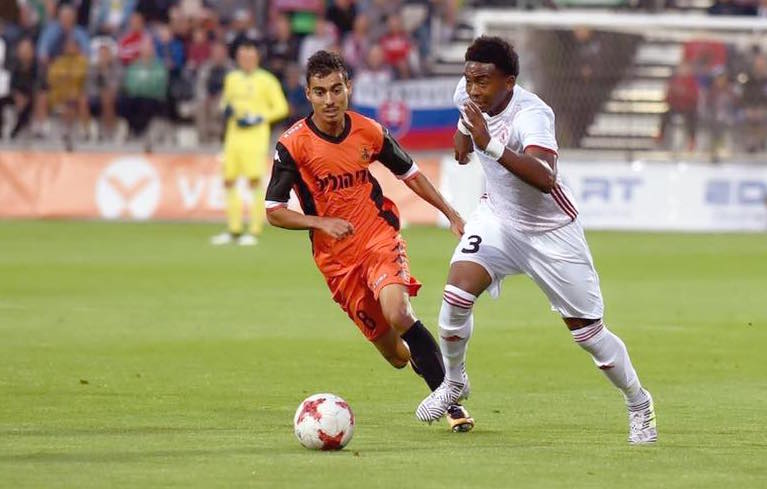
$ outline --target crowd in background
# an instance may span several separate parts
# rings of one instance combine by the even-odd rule
[[[319,48],[341,52],[356,80],[383,83],[431,74],[431,47],[449,40],[457,21],[459,8],[494,2],[463,0],[6,0],[0,3],[0,138],[47,138],[60,135],[66,140],[120,141],[144,136],[155,118],[194,128],[197,142],[219,142],[224,125],[219,103],[225,75],[234,68],[235,48],[246,39],[259,45],[262,67],[277,75],[292,109],[287,124],[306,115],[310,109],[304,95],[303,68],[309,56]],[[720,42],[697,41],[685,44],[684,60],[670,80],[667,98],[669,111],[661,117],[659,143],[669,146],[668,128],[678,121],[684,126],[689,149],[696,149],[700,126],[706,129],[714,146],[723,146],[737,127],[739,150],[760,151],[767,149],[767,55],[756,48],[744,52]],[[597,111],[631,62],[622,54],[632,49],[613,38],[599,38],[586,28],[565,32],[557,45],[546,44],[547,57],[558,65],[545,71],[551,80],[551,89],[541,86],[542,94],[560,110],[557,120],[564,146],[577,146]],[[707,10],[712,14],[767,16],[767,0],[718,0]],[[598,75],[608,65],[614,80]]]
[[[0,7],[0,137],[48,137],[56,125],[67,141],[73,138],[113,140],[126,120],[130,136],[141,136],[155,117],[196,124],[201,142],[219,139],[222,126],[218,101],[226,73],[233,68],[235,48],[247,38],[260,47],[261,66],[277,75],[291,104],[291,121],[303,116],[310,110],[303,94],[303,68],[310,54],[322,48],[342,53],[355,77],[372,79],[382,83],[427,74],[435,20],[448,29],[455,23],[458,0],[180,0],[13,0]]]
[[[666,101],[670,109],[662,116],[659,139],[666,144],[669,124],[675,116],[683,122],[688,150],[696,149],[699,130],[703,126],[708,132],[712,152],[717,151],[727,144],[738,144],[738,150],[749,152],[759,152],[767,149],[767,56],[757,45],[745,50],[739,50],[720,41],[691,41],[684,45],[683,60],[669,81]],[[736,128],[738,133],[735,141],[728,142]]]

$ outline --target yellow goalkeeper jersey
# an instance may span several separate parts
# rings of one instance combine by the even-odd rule
[[[289,113],[289,106],[279,82],[276,77],[266,70],[259,68],[250,73],[246,73],[241,70],[232,71],[226,77],[221,101],[222,107],[230,106],[232,113],[227,128],[227,138],[231,136],[246,135],[255,138],[268,140],[270,124],[286,117]],[[250,128],[238,128],[237,119],[254,116],[263,118],[265,122]]]

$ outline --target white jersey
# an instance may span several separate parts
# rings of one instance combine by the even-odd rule
[[[486,180],[487,203],[489,208],[501,220],[522,231],[545,231],[559,228],[575,220],[578,212],[570,191],[562,183],[558,175],[556,186],[550,194],[546,194],[521,180],[497,162],[486,156],[480,151],[475,151],[481,163]],[[557,153],[558,147],[555,136],[555,120],[553,110],[536,95],[517,85],[513,89],[512,99],[504,110],[495,116],[491,117],[483,113],[492,137],[496,138],[508,148],[517,153],[523,153],[527,147],[536,146]],[[454,102],[461,112],[469,97],[466,91],[466,79],[462,76],[454,95]]]

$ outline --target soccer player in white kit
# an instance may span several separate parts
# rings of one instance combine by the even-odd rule
[[[456,88],[454,100],[462,114],[455,137],[455,156],[459,163],[466,163],[470,152],[476,150],[486,178],[486,193],[465,227],[465,232],[453,255],[439,316],[440,345],[446,369],[445,381],[417,407],[416,416],[423,421],[430,422],[441,418],[451,404],[469,396],[469,381],[465,367],[467,344],[473,330],[473,304],[484,290],[497,298],[504,277],[523,273],[531,277],[547,296],[554,310],[559,312],[577,344],[590,354],[595,364],[624,396],[629,415],[629,442],[633,444],[653,443],[657,440],[656,418],[652,397],[642,386],[623,342],[603,322],[603,302],[598,278],[571,193],[559,178],[557,170],[558,146],[555,138],[554,113],[538,96],[514,84],[519,72],[518,54],[502,38],[482,36],[467,48],[464,76]]]

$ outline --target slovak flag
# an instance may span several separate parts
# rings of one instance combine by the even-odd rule
[[[375,119],[385,126],[404,147],[414,150],[450,149],[453,144],[453,136],[460,113],[453,103],[453,94],[458,81],[456,78],[434,78],[415,80],[400,80],[384,84],[372,82],[359,82],[354,87],[352,105],[354,110],[368,117]]]

